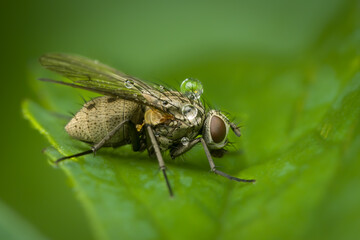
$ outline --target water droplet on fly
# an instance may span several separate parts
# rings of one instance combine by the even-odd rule
[[[201,95],[203,92],[203,87],[201,82],[197,79],[191,78],[187,78],[181,83],[180,90],[182,92],[188,97],[194,99],[199,99]]]
[[[159,84],[159,89],[162,90],[164,90],[164,86],[160,85]]]
[[[126,80],[125,83],[125,87],[128,88],[132,88],[134,84],[135,83],[131,80]]]
[[[197,116],[198,110],[197,108],[190,104],[183,106],[182,109],[182,113],[188,120],[192,120]]]
[[[189,143],[189,138],[185,137],[184,136],[181,140],[181,143],[185,146],[187,146]]]

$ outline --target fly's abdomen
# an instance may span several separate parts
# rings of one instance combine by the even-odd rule
[[[140,105],[131,101],[107,96],[102,96],[94,99],[84,104],[83,108],[76,114],[66,126],[65,129],[71,137],[85,142],[94,143],[98,143],[111,131],[124,120],[129,120],[136,124],[142,123],[143,114]],[[108,140],[104,146],[118,146],[126,144],[129,142],[129,133],[128,126],[126,123],[112,138]]]

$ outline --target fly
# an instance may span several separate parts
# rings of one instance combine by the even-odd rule
[[[151,85],[134,77],[130,76],[97,61],[74,55],[53,53],[43,55],[39,60],[42,66],[67,78],[72,82],[67,82],[45,79],[40,80],[92,91],[104,95],[91,100],[85,104],[64,128],[70,136],[74,138],[92,145],[90,150],[57,159],[56,164],[64,160],[96,152],[103,147],[119,147],[130,143],[134,151],[148,151],[150,155],[155,155],[157,159],[171,197],[173,193],[166,172],[166,167],[161,153],[170,149],[170,157],[175,158],[185,153],[197,144],[202,145],[210,165],[211,171],[226,178],[240,182],[256,182],[252,179],[242,179],[231,176],[217,169],[211,156],[221,157],[225,151],[224,147],[228,144],[227,136],[230,128],[236,136],[240,137],[240,129],[223,114],[219,111],[205,108],[200,98],[203,91],[201,83],[195,79],[185,79],[181,86],[181,92],[170,89],[160,85]]]

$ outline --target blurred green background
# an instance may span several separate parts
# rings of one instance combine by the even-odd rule
[[[263,89],[280,87],[283,94],[291,94],[291,89],[300,87],[290,81],[279,80],[275,86],[262,81],[261,69],[278,69],[299,66],[312,70],[311,59],[321,58],[321,48],[340,40],[335,37],[326,39],[333,29],[341,29],[342,20],[359,8],[358,2],[341,0],[249,1],[68,1],[32,1],[6,3],[2,10],[2,82],[1,101],[4,110],[1,115],[1,148],[0,187],[1,214],[6,214],[22,221],[23,225],[37,230],[39,234],[51,239],[75,238],[80,239],[92,239],[93,235],[85,213],[73,193],[69,183],[61,170],[51,168],[41,150],[50,144],[22,117],[20,106],[25,98],[37,99],[41,93],[33,91],[29,79],[40,55],[47,52],[59,52],[74,53],[97,59],[143,79],[156,82],[162,81],[176,86],[187,77],[199,78],[204,86],[206,98],[216,106],[235,113],[237,118],[244,119],[249,126],[249,130],[243,138],[251,139],[251,121],[246,121],[251,114],[242,109],[255,108],[252,119],[256,123],[267,119],[254,119],[255,111],[264,111],[272,118],[272,109],[257,104],[271,101],[271,95],[264,96],[264,100],[251,99],[251,93],[257,91],[268,93]],[[250,164],[262,163],[262,156],[269,155],[287,143],[274,141],[274,145],[268,152],[254,149],[247,159]],[[274,138],[279,138],[278,133],[282,134],[281,124],[276,125],[274,129],[264,123],[265,132],[274,134]],[[337,92],[331,88],[332,81],[326,91],[319,89],[319,95],[335,96]],[[249,102],[235,102],[238,91],[249,96]],[[276,103],[281,111],[286,111],[289,106],[278,98]],[[281,77],[301,79],[298,73],[289,71]],[[299,124],[291,137],[296,138],[302,130]],[[321,102],[322,98],[315,92],[312,102]],[[258,139],[259,144],[269,144],[270,138]],[[327,80],[327,69],[319,75]],[[346,36],[349,24],[341,32]],[[242,89],[241,81],[246,81],[246,89]],[[242,79],[250,76],[253,82]],[[359,21],[356,17],[348,21]],[[246,75],[247,70],[251,72],[251,76]],[[307,124],[311,119],[302,120]],[[318,50],[316,57],[311,55]]]

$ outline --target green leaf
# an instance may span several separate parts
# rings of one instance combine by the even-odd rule
[[[0,239],[13,240],[32,240],[32,239],[36,240],[47,239],[43,236],[26,221],[19,216],[0,200]]]
[[[243,134],[241,140],[230,137],[242,150],[242,155],[235,151],[216,161],[222,170],[241,178],[256,178],[256,184],[248,184],[233,182],[211,173],[205,156],[201,148],[195,149],[185,156],[185,161],[166,159],[170,180],[176,196],[170,199],[156,160],[149,158],[146,153],[134,153],[129,146],[113,149],[100,150],[96,157],[88,156],[65,162],[60,165],[72,181],[76,192],[92,222],[95,233],[99,239],[308,239],[352,239],[360,223],[359,191],[360,151],[360,34],[359,7],[346,8],[328,27],[301,60],[288,61],[274,58],[264,59],[254,62],[229,56],[225,62],[213,56],[208,62],[178,69],[183,72],[197,71],[200,79],[207,79],[203,83],[208,98],[227,108],[244,121]],[[49,141],[52,146],[45,151],[52,160],[89,149],[88,145],[71,139],[63,129],[67,121],[58,114],[68,110],[76,111],[78,99],[74,89],[66,89],[60,86],[49,86],[32,82],[36,90],[41,92],[41,105],[29,100],[23,103],[23,114]],[[167,73],[166,79],[181,73]],[[235,83],[231,79],[242,80]]]

